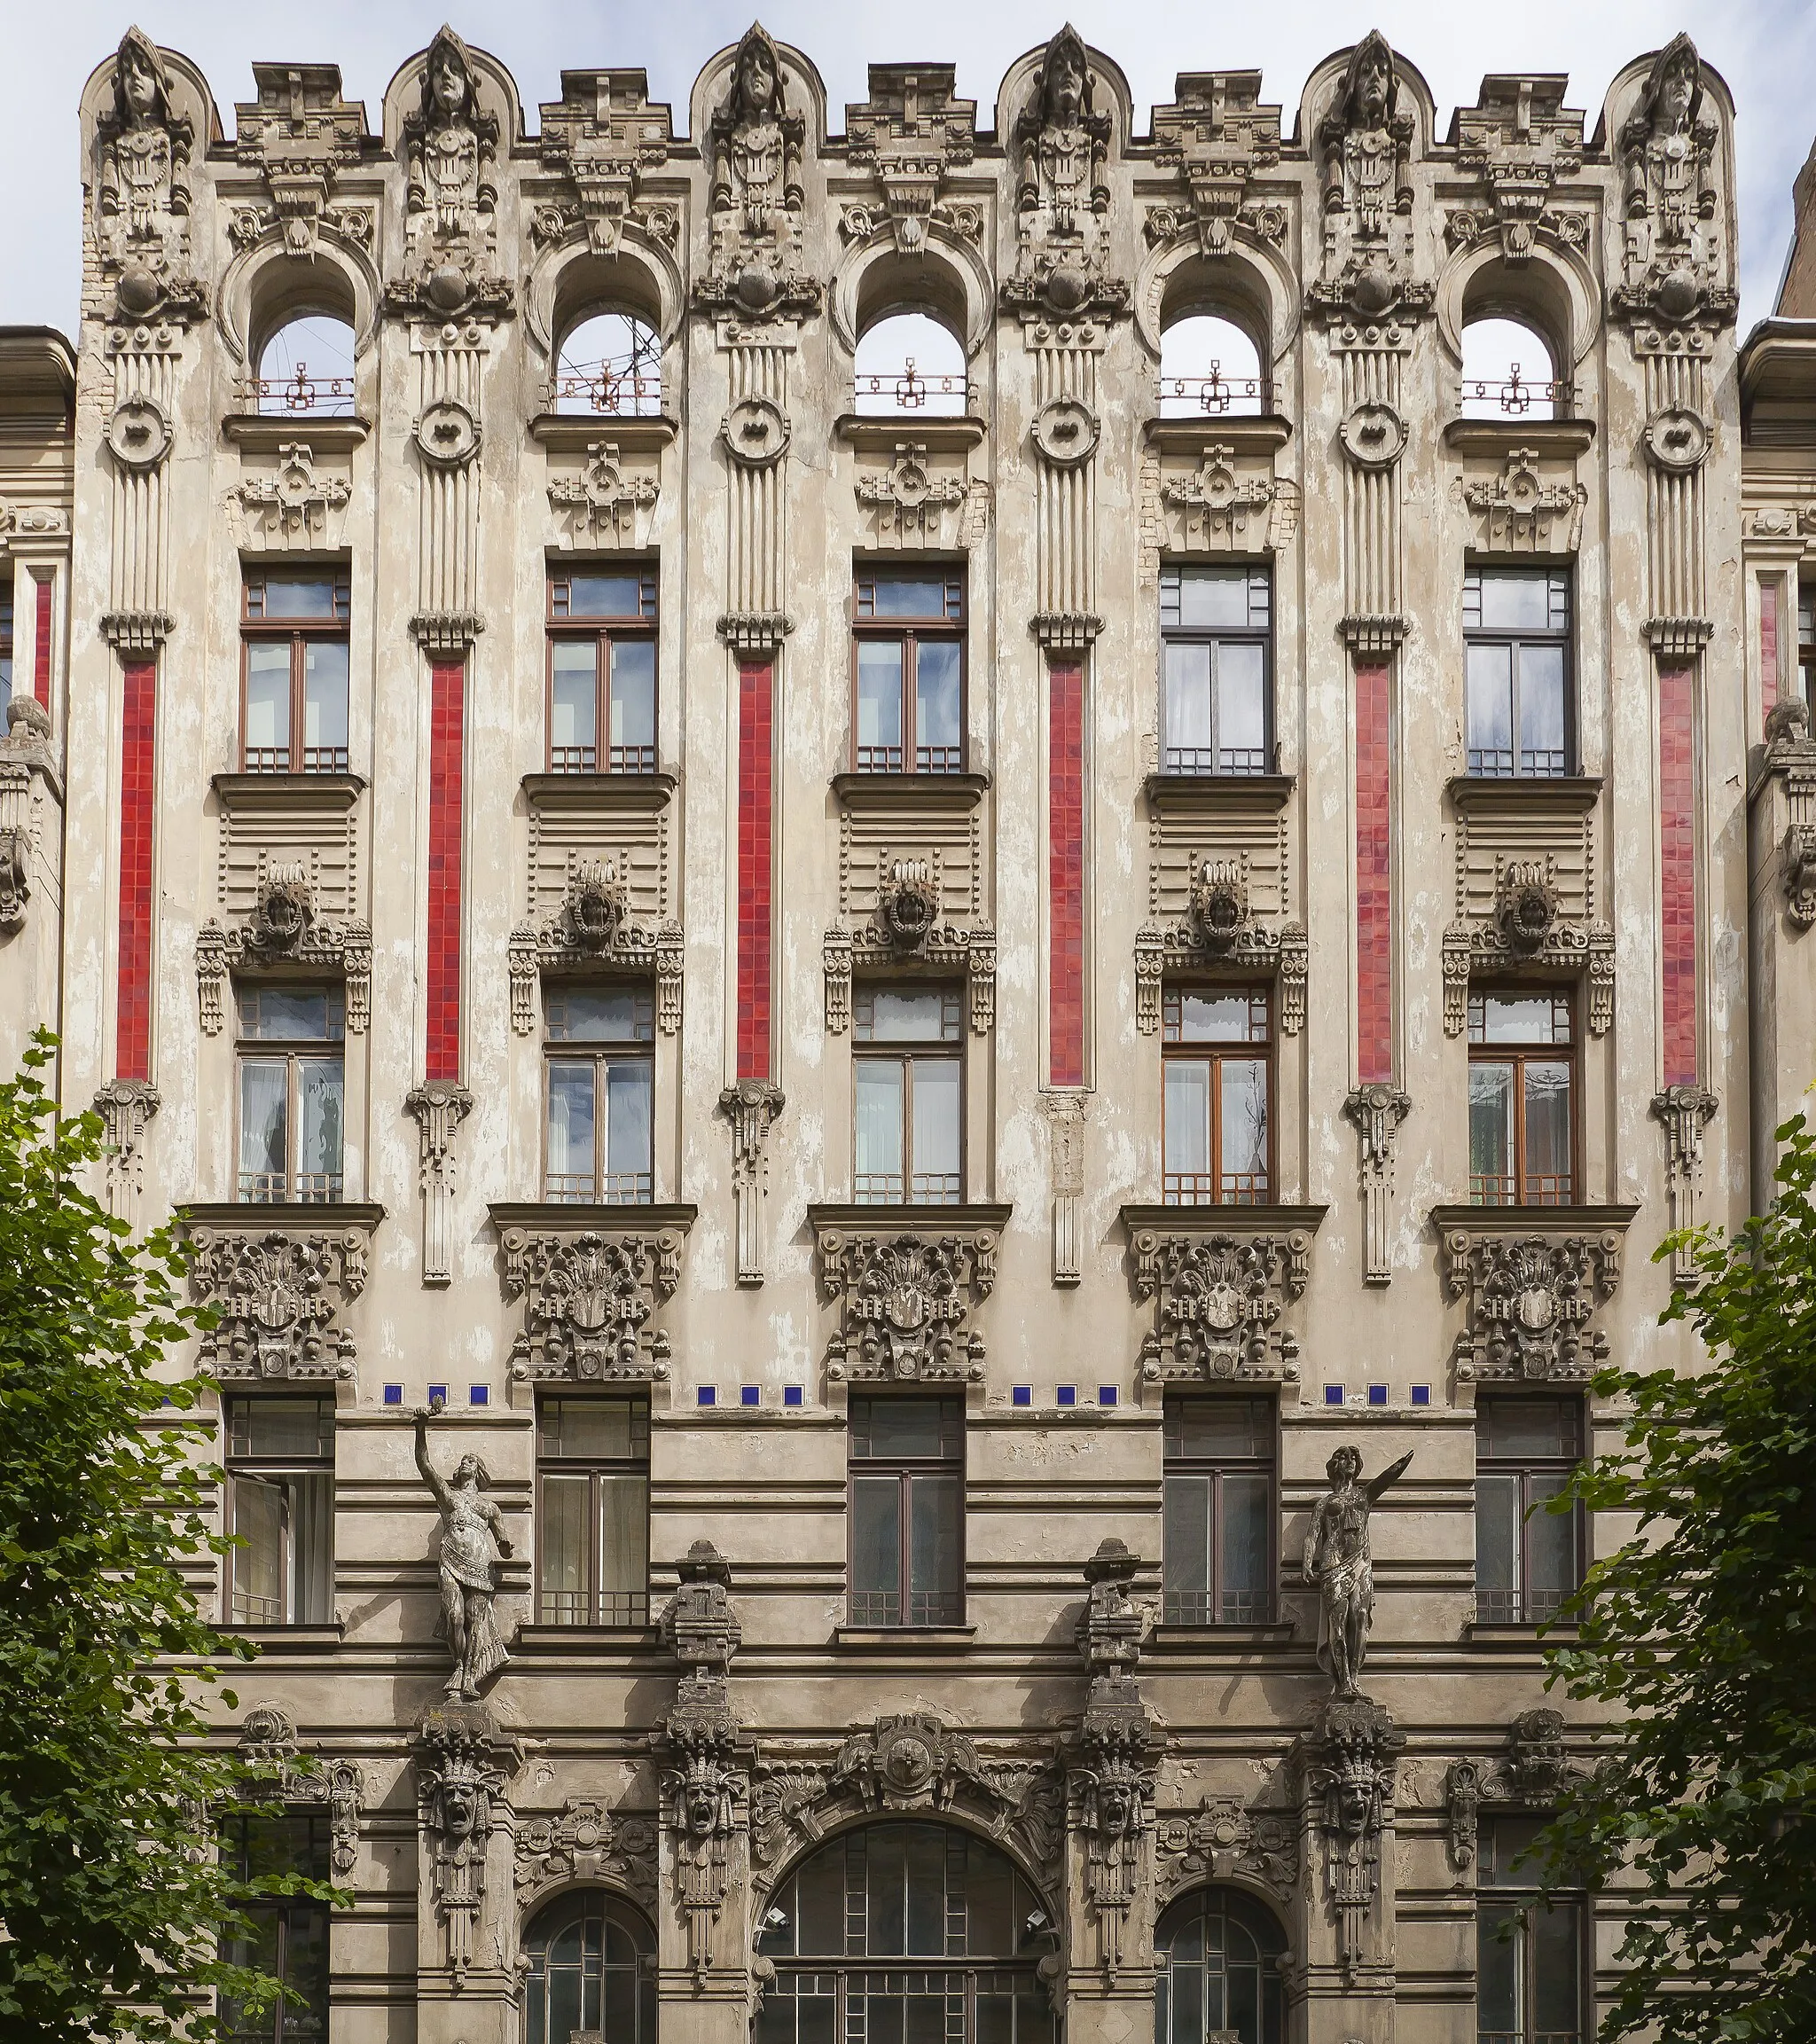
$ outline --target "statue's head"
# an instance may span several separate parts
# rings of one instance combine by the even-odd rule
[[[468,116],[472,114],[473,87],[470,62],[463,44],[451,30],[444,28],[437,36],[428,55],[423,90],[423,115],[433,125],[444,125]]]
[[[682,1789],[681,1813],[684,1828],[690,1836],[700,1839],[711,1836],[716,1828],[720,1802],[720,1793],[717,1784],[703,1773],[689,1775]]]
[[[1345,127],[1368,130],[1384,128],[1394,115],[1397,96],[1397,82],[1391,50],[1382,34],[1373,30],[1351,52],[1336,104]]]
[[[1702,83],[1700,59],[1688,35],[1679,33],[1661,53],[1648,78],[1644,106],[1654,135],[1680,135],[1690,128],[1700,107]]]
[[[460,1839],[472,1835],[478,1820],[479,1797],[477,1784],[462,1775],[454,1775],[443,1783],[440,1796],[442,1832],[450,1838]]]
[[[1082,114],[1090,112],[1091,91],[1088,62],[1084,45],[1076,32],[1067,26],[1050,43],[1043,62],[1040,83],[1040,102],[1043,117],[1048,124],[1063,127],[1076,126]]]
[[[733,98],[738,117],[748,121],[769,119],[779,111],[780,80],[779,62],[773,43],[762,28],[755,25],[741,42],[735,61]]]
[[[1100,1794],[1100,1814],[1102,1831],[1108,1836],[1115,1838],[1126,1835],[1132,1827],[1134,1816],[1134,1797],[1127,1782],[1113,1779],[1104,1784]]]
[[[118,51],[115,76],[116,113],[121,121],[129,127],[147,126],[168,118],[168,85],[161,59],[154,45],[136,27],[130,27],[123,36]]]
[[[1340,1827],[1347,1835],[1357,1836],[1366,1830],[1373,1804],[1373,1785],[1366,1774],[1358,1771],[1346,1770],[1338,1782],[1338,1816]]]
[[[462,1456],[454,1471],[452,1481],[456,1487],[482,1491],[489,1487],[489,1469],[481,1459],[475,1454],[468,1453]]]
[[[1327,1464],[1327,1474],[1333,1486],[1339,1488],[1355,1483],[1360,1475],[1362,1461],[1359,1452],[1353,1446],[1346,1445],[1338,1448],[1329,1458]]]

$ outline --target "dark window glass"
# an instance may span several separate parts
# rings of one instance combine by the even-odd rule
[[[255,2014],[224,1996],[220,2009],[222,2034],[229,2044],[323,2044],[328,2034],[329,1912],[325,1904],[300,1898],[283,1898],[248,1906],[252,1931],[223,1939],[223,1955],[230,1963],[256,1970],[283,1982],[300,2000],[281,2000]],[[228,1817],[223,1826],[222,1855],[241,1880],[295,1875],[325,1882],[329,1876],[329,1824],[325,1814]]]
[[[1214,1887],[1191,1891],[1167,1908],[1155,1930],[1155,2044],[1281,2044],[1284,2037],[1284,1985],[1280,1970],[1286,1941],[1278,1923],[1258,1901],[1235,1891]]]
[[[584,987],[555,983],[545,991],[544,1198],[557,1202],[646,1203],[653,1198],[653,996],[645,986]]]
[[[1164,568],[1161,583],[1162,686],[1161,760],[1169,773],[1257,774],[1270,771],[1272,760],[1271,683],[1271,585],[1266,571],[1245,568]]]
[[[251,1202],[333,1202],[342,1197],[344,1095],[344,994],[342,989],[264,982],[240,987],[237,996],[239,1133],[239,1199]]]
[[[1275,1426],[1272,1401],[1238,1398],[1167,1398],[1164,1409],[1163,1617],[1168,1624],[1266,1623],[1273,1617],[1275,1491]]]
[[[538,1617],[545,1625],[643,1625],[648,1619],[648,1418],[646,1402],[633,1398],[545,1397],[537,1409],[538,1561]]]
[[[1799,586],[1797,596],[1797,654],[1800,692],[1805,703],[1816,709],[1816,589],[1804,583]]]
[[[1472,991],[1468,1005],[1470,1200],[1478,1204],[1569,1205],[1574,1199],[1574,1049],[1571,997],[1563,991],[1539,990],[1530,992]]]
[[[1465,577],[1464,615],[1468,772],[1482,776],[1554,776],[1569,772],[1573,743],[1569,659],[1571,619],[1569,575],[1560,570],[1470,570]]]
[[[602,568],[550,577],[548,747],[550,771],[559,772],[654,772],[656,765],[657,579],[653,569],[634,566],[618,569]]]
[[[348,720],[350,585],[344,570],[292,575],[248,575],[243,587],[242,648],[243,672],[242,762],[245,771],[343,772],[348,768]]]
[[[14,662],[14,585],[8,564],[0,563],[0,714],[4,712],[12,696]]]
[[[1272,1056],[1270,996],[1265,989],[1170,987],[1163,997],[1163,1200],[1167,1204],[1264,1203],[1271,1196]]]
[[[959,1203],[963,1199],[962,1131],[962,992],[953,988],[861,985],[854,997],[854,1197],[859,1203]]]
[[[1580,1896],[1554,1891],[1547,1901],[1537,1894],[1541,1866],[1532,1842],[1547,1820],[1541,1816],[1497,1817],[1483,1822],[1478,1844],[1477,2044],[1580,2044],[1584,2026],[1583,1905]]]
[[[1562,1493],[1582,1453],[1583,1411],[1577,1398],[1496,1398],[1478,1400],[1476,1490],[1477,1617],[1482,1623],[1538,1624],[1552,1617],[1581,1581],[1582,1542],[1579,1514],[1550,1512],[1546,1502]]]
[[[568,2044],[574,2032],[600,2033],[612,2044],[656,2044],[655,1938],[646,1921],[620,1898],[598,1890],[583,1890],[556,1898],[533,1917],[526,1929],[523,1946],[526,2044]]]
[[[228,1620],[231,1624],[260,1626],[329,1624],[333,1618],[334,1431],[333,1398],[264,1394],[230,1398],[226,1406],[227,1531],[237,1539],[228,1570]]]
[[[947,573],[880,575],[865,571],[855,582],[855,767],[861,772],[959,772],[964,768],[965,622],[963,578]]]
[[[851,1399],[849,1414],[851,1577],[850,1613],[853,1625],[881,1626],[956,1625],[963,1620],[964,1414],[960,1400],[906,1396]]]

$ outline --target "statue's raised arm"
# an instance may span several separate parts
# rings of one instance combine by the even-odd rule
[[[427,1445],[427,1423],[435,1408],[424,1406],[416,1411],[414,1449],[417,1466],[444,1517],[453,1509],[453,1501],[446,1482],[434,1468],[428,1457]]]
[[[1378,1501],[1382,1496],[1406,1470],[1413,1458],[1413,1452],[1410,1450],[1397,1461],[1385,1468],[1375,1477],[1364,1485],[1371,1503]]]

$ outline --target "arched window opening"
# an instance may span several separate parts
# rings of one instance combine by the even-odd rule
[[[763,1920],[758,1950],[775,1963],[776,1975],[754,2027],[755,2044],[831,2044],[837,2038],[935,2040],[937,2044],[1055,2044],[1055,2019],[1036,1969],[1056,1943],[1045,1905],[1002,1852],[954,1829],[929,1822],[888,1822],[857,1829],[819,1849],[777,1889]]]
[[[645,320],[630,313],[613,312],[588,317],[570,330],[559,352],[552,408],[558,413],[625,417],[653,417],[661,412],[661,341],[654,329]]]
[[[261,414],[308,414],[314,417],[350,416],[354,408],[354,332],[349,322],[329,314],[310,313],[291,319],[273,333],[262,349],[254,392]]]
[[[1485,317],[1468,321],[1463,331],[1462,416],[1467,419],[1549,419],[1558,416],[1561,391],[1551,348],[1538,332],[1521,321],[1501,317]]]
[[[920,414],[932,416],[963,416],[967,402],[967,364],[960,342],[946,326],[926,313],[900,313],[880,320],[865,332],[856,350],[855,411],[861,415]]]
[[[646,1920],[628,1904],[602,1890],[588,1889],[557,1897],[533,1918],[525,1934],[524,2044],[567,2044],[574,2032],[601,2032],[614,2044],[655,2044],[657,2024],[654,1935]]]
[[[1178,319],[1166,327],[1162,337],[1161,416],[1176,418],[1261,414],[1265,407],[1265,388],[1257,348],[1244,329],[1225,318],[1200,313]]]
[[[1262,1905],[1238,1891],[1214,1887],[1193,1891],[1165,1911],[1156,1929],[1155,2044],[1209,2044],[1210,2040],[1234,2039],[1241,2044],[1283,2044],[1285,1995],[1279,1965],[1286,1943],[1279,1924]]]

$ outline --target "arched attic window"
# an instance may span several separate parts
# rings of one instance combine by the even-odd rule
[[[305,414],[314,417],[349,416],[354,409],[354,331],[349,322],[333,314],[310,312],[289,319],[273,332],[262,348],[254,388],[259,412],[269,414]]]
[[[1562,393],[1551,346],[1538,330],[1522,321],[1499,315],[1468,318],[1463,329],[1462,415],[1466,419],[1550,419],[1559,415]]]
[[[661,411],[661,341],[653,325],[634,313],[612,311],[592,314],[571,327],[559,351],[552,409],[560,413],[621,417],[654,417]]]
[[[1177,418],[1259,415],[1265,410],[1265,383],[1256,344],[1243,328],[1226,317],[1200,313],[1178,318],[1165,326],[1162,333],[1160,394],[1162,416]]]
[[[881,318],[864,331],[855,356],[855,411],[860,415],[963,416],[967,402],[967,366],[962,345],[944,324],[925,312],[904,311]]]

